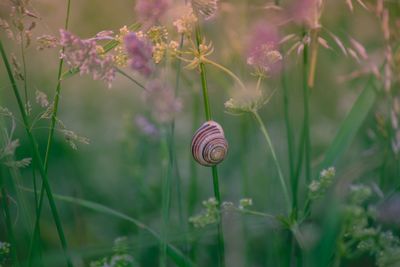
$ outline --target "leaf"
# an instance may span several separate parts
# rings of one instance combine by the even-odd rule
[[[294,43],[291,48],[287,51],[286,55],[289,56],[296,48],[302,44],[303,43],[299,41],[295,43]]]
[[[352,50],[354,49],[348,48],[348,52],[351,57],[353,58],[359,63],[361,62],[356,52],[357,51]]]
[[[343,43],[340,39],[340,38],[336,36],[336,35],[329,31],[327,31],[332,38],[336,43],[342,51],[345,56],[349,55],[348,54],[346,49]]]
[[[305,47],[304,43],[302,43],[298,46],[297,51],[297,55],[300,55],[304,49],[304,45]]]
[[[321,37],[318,37],[318,41],[320,45],[327,49],[332,49],[329,45],[327,41],[325,41],[327,40]]]
[[[312,261],[309,266],[332,266],[332,260],[334,255],[338,250],[338,239],[341,238],[341,227],[343,224],[340,206],[337,199],[334,199],[330,202],[329,202],[322,217],[323,219],[321,223],[321,233],[324,233],[318,242],[310,252],[310,256]]]
[[[369,9],[362,0],[357,0],[358,3],[365,9],[369,11]]]
[[[352,45],[356,52],[360,55],[362,59],[366,60],[368,59],[368,55],[365,48],[364,47],[361,43],[352,38],[350,38],[350,41]]]
[[[353,12],[354,8],[353,7],[352,0],[346,0],[346,4],[347,4],[351,12]]]
[[[292,39],[297,37],[296,34],[289,34],[285,36],[279,41],[279,43],[280,45],[285,43]]]
[[[332,143],[325,154],[324,162],[320,166],[320,170],[331,166],[334,166],[337,161],[346,151],[348,149],[366,117],[373,106],[375,102],[376,94],[374,90],[373,85],[374,76],[371,75],[364,89],[359,96],[353,105],[350,111],[344,120],[341,124],[339,130],[336,135]]]
[[[86,200],[72,197],[55,194],[53,194],[54,198],[58,200],[71,203],[101,213],[117,218],[133,223],[137,227],[149,233],[156,239],[160,242],[162,240],[160,236],[157,232],[136,219],[129,216],[121,212],[101,204]],[[167,253],[170,258],[174,261],[177,266],[182,267],[191,267],[195,265],[190,261],[181,251],[171,244],[167,244]],[[27,188],[21,187],[21,189],[26,191],[33,192],[33,190]]]

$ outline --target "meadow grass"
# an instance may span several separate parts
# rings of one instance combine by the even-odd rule
[[[67,1],[64,7],[54,4],[56,19],[45,13],[43,4],[19,0],[0,5],[0,53],[5,70],[0,85],[1,98],[0,109],[2,138],[0,146],[0,200],[2,208],[0,235],[0,266],[114,266],[220,266],[365,266],[394,267],[400,264],[399,210],[400,204],[398,176],[400,172],[400,113],[398,93],[400,57],[398,23],[400,4],[390,1],[333,1],[323,0],[281,1],[238,1],[196,0],[189,1],[137,0],[134,4],[134,23],[124,26],[132,18],[124,3],[104,4],[108,11],[118,10],[119,16],[108,17],[101,3]],[[34,31],[49,30],[46,18],[58,26],[60,13],[67,13],[59,34],[38,36]],[[192,136],[206,121],[214,121],[210,128],[205,127],[190,148]],[[49,101],[46,92],[57,69],[54,96]],[[370,27],[370,31],[360,30],[354,23],[358,18]],[[108,90],[93,87],[105,87],[102,83],[87,81],[86,74],[112,88]],[[54,66],[34,69],[42,61],[55,62]],[[90,140],[65,126],[70,125],[89,136]],[[45,208],[47,198],[51,213]],[[105,27],[115,31],[99,31]],[[94,22],[87,23],[90,15]]]

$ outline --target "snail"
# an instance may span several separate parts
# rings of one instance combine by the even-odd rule
[[[213,121],[207,121],[196,131],[192,139],[191,147],[192,149],[192,154],[195,160],[200,164],[204,166],[214,166],[223,161],[227,153],[228,149],[228,144],[225,138],[223,129],[217,122]]]

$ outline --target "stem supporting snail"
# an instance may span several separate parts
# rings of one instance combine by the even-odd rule
[[[200,74],[202,87],[203,97],[205,112],[206,120],[210,120],[212,119],[210,106],[208,93],[208,89],[206,77],[206,71],[204,63],[201,62],[199,66],[200,68]],[[224,251],[224,242],[222,224],[221,219],[218,223],[218,265],[221,267],[225,266]],[[218,207],[221,208],[221,200],[219,186],[219,182],[218,171],[217,166],[212,166],[213,185],[214,191],[214,195],[218,203]],[[200,52],[201,37],[200,28],[198,25],[196,28],[196,35],[197,47]]]

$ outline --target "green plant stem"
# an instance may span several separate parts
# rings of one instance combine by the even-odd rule
[[[0,165],[0,179],[1,195],[0,201],[2,204],[4,212],[4,215],[7,231],[9,238],[11,247],[10,249],[13,262],[13,266],[20,266],[20,265],[17,254],[16,247],[16,242],[13,228],[11,218],[8,202],[8,195],[5,187],[5,183],[3,177],[3,167],[2,169]]]
[[[212,118],[210,106],[208,93],[208,89],[206,75],[206,71],[204,63],[200,63],[200,73],[202,88],[204,105],[206,120],[211,120]],[[218,266],[223,267],[225,266],[225,253],[223,232],[222,225],[222,217],[218,223]],[[218,202],[218,206],[221,210],[221,200],[219,186],[219,182],[218,171],[217,166],[212,166],[213,185],[214,191],[214,196]],[[196,31],[196,38],[198,51],[200,52],[200,45],[202,41],[201,36],[200,28],[197,24]]]
[[[25,106],[28,111],[28,100],[27,83],[27,72],[25,55],[24,42],[23,34],[24,33],[20,32],[20,36],[21,42],[20,40],[21,55],[23,67],[23,81],[24,87],[25,105]]]
[[[253,111],[252,114],[254,115],[255,119],[259,125],[260,128],[267,143],[268,147],[270,151],[277,169],[278,173],[279,180],[281,184],[285,200],[287,207],[288,214],[290,214],[291,210],[291,204],[289,194],[283,174],[279,163],[271,140],[265,125],[262,120],[257,111]]]
[[[271,219],[276,220],[276,216],[275,216],[271,214],[261,212],[247,209],[240,209],[236,208],[236,211],[241,213],[255,216],[268,218]]]
[[[180,178],[179,171],[175,149],[175,117],[172,121],[170,126],[171,130],[171,134],[169,143],[170,161],[171,167],[175,169],[177,181],[177,192],[179,211],[179,215],[180,223],[182,227],[184,226],[183,219],[182,197],[181,190],[181,182]],[[175,88],[174,93],[174,97],[176,98],[179,92],[181,76],[182,64],[181,60],[178,60],[176,67]],[[180,50],[183,46],[184,39],[184,35],[182,33],[180,41],[179,48]]]
[[[165,267],[167,266],[167,252],[168,232],[170,212],[171,192],[171,180],[172,166],[170,166],[171,161],[169,151],[169,138],[167,137],[167,133],[164,133],[161,150],[163,164],[163,168],[164,172],[162,183],[162,217],[163,219],[162,238],[161,255],[160,266]]]
[[[190,161],[190,179],[188,203],[188,212],[190,215],[194,213],[196,204],[198,199],[197,184],[198,174],[195,161]],[[193,125],[192,127],[192,131],[195,132],[196,131],[199,124],[200,100],[196,98],[198,97],[197,93],[194,93],[193,113],[192,120]]]
[[[57,118],[59,103],[61,92],[61,79],[64,60],[61,58],[59,62],[58,68],[57,79],[57,83],[55,95],[53,103],[53,110],[51,116],[50,130],[49,131],[45,155],[43,166],[44,172],[47,176],[48,168],[49,156],[52,146],[56,123],[57,123]],[[43,205],[44,193],[44,185],[45,181],[43,179],[39,200],[39,204],[37,210],[37,214],[35,222],[33,238],[31,250],[32,250],[37,238],[40,238],[40,221],[41,213]],[[66,17],[64,27],[67,31],[69,22],[71,1],[67,0],[67,4]],[[72,262],[68,259],[68,265],[72,267]],[[30,265],[32,264],[31,257],[30,260]],[[65,249],[67,247],[65,241]],[[65,50],[62,48],[62,52]]]
[[[59,103],[61,92],[61,82],[62,70],[64,61],[62,57],[59,62],[57,78],[57,84],[53,105],[54,105],[53,110],[51,117],[51,122],[50,127],[47,144],[45,157],[44,162],[45,171],[47,172],[48,170],[48,166],[49,154],[51,150],[53,137],[54,137],[55,126],[57,122],[57,118]],[[70,12],[71,1],[67,0],[67,8],[65,24],[64,27],[67,31],[69,22]],[[65,51],[63,46],[61,54]]]
[[[207,84],[206,77],[206,72],[204,64],[201,63],[200,66],[201,79],[203,94],[203,99],[205,114],[206,120],[208,120],[208,121],[212,119],[210,106],[209,101]]]
[[[55,221],[56,226],[63,250],[67,260],[67,263],[69,267],[73,266],[70,257],[68,253],[67,244],[59,215],[55,203],[50,185],[48,179],[39,151],[37,142],[30,130],[30,125],[18,88],[12,72],[11,66],[10,65],[1,40],[0,41],[0,52],[10,80],[12,86],[13,92],[16,98],[26,132],[33,151],[33,157],[36,163],[41,176],[43,181],[43,186],[47,194],[52,214]]]
[[[36,164],[34,160],[32,160],[32,169],[33,185],[35,196],[34,195],[35,205],[35,212],[36,218],[38,218],[40,213],[39,210],[39,201],[38,186],[37,188],[38,182],[36,174]],[[41,241],[39,238],[36,243],[35,247],[37,250],[39,258],[40,266],[43,266],[42,257],[42,246]],[[40,226],[37,230],[38,231],[38,235],[40,238],[41,234],[40,231]]]
[[[308,80],[307,84],[310,89],[314,87],[315,76],[317,63],[318,53],[319,44],[318,41],[319,29],[317,28],[312,28],[314,29],[310,29],[310,39],[311,37],[310,46],[310,55],[311,53],[310,60],[310,64]]]
[[[303,77],[303,94],[304,116],[304,126],[305,132],[304,130],[305,137],[304,141],[305,155],[305,177],[308,184],[312,178],[311,167],[311,148],[310,133],[309,110],[309,94],[310,92],[307,81],[308,75],[307,76],[308,60],[308,47],[305,45],[303,53],[303,67],[302,71]]]
[[[241,191],[242,197],[249,197],[249,175],[247,162],[244,157],[249,151],[249,141],[250,137],[248,128],[249,124],[245,116],[241,116],[240,131],[240,145],[242,149],[240,155],[239,161],[242,179],[241,180]],[[244,254],[245,262],[249,262],[251,258],[251,244],[249,236],[250,230],[248,223],[245,216],[243,216],[241,222],[242,220],[242,234],[243,242],[245,247]]]
[[[194,214],[197,202],[198,202],[198,172],[196,163],[193,159],[190,162],[190,177],[188,197],[188,212],[189,216]],[[193,110],[192,115],[192,132],[196,131],[199,124],[200,116],[200,112],[201,100],[198,96],[198,92],[193,91],[193,102],[192,106]],[[196,259],[196,248],[198,243],[197,240],[193,240],[190,244],[190,258],[195,261]],[[191,153],[188,151],[190,154],[191,157]]]
[[[204,63],[209,64],[217,68],[218,68],[226,73],[234,79],[241,87],[241,88],[245,90],[246,88],[245,86],[238,76],[236,75],[231,71],[225,67],[213,61],[206,58],[202,60]]]
[[[294,155],[295,157],[293,139],[294,141],[292,128],[290,120],[289,101],[289,93],[286,78],[284,71],[281,74],[281,82],[283,90],[284,117],[285,121],[288,152],[289,168],[291,180],[292,190],[292,209],[296,211],[297,205],[298,184],[298,180],[296,176],[295,177]]]
[[[183,229],[187,230],[187,223],[185,223],[183,209],[182,192],[181,188],[182,188],[181,178],[180,174],[175,147],[175,117],[170,124],[171,132],[169,144],[170,160],[170,166],[174,171],[176,183],[177,198],[178,204],[178,211],[180,227]],[[182,66],[182,61],[178,59],[176,66],[176,72],[175,85],[174,96],[177,97],[180,87],[181,76]],[[189,248],[189,244],[188,237],[185,230],[184,245],[184,252],[188,254]],[[184,35],[182,34],[180,38],[179,49],[181,50],[183,46],[184,42]]]
[[[117,67],[114,69],[123,76],[125,77],[134,83],[142,89],[146,91],[146,90],[145,86],[129,75],[121,69]]]

